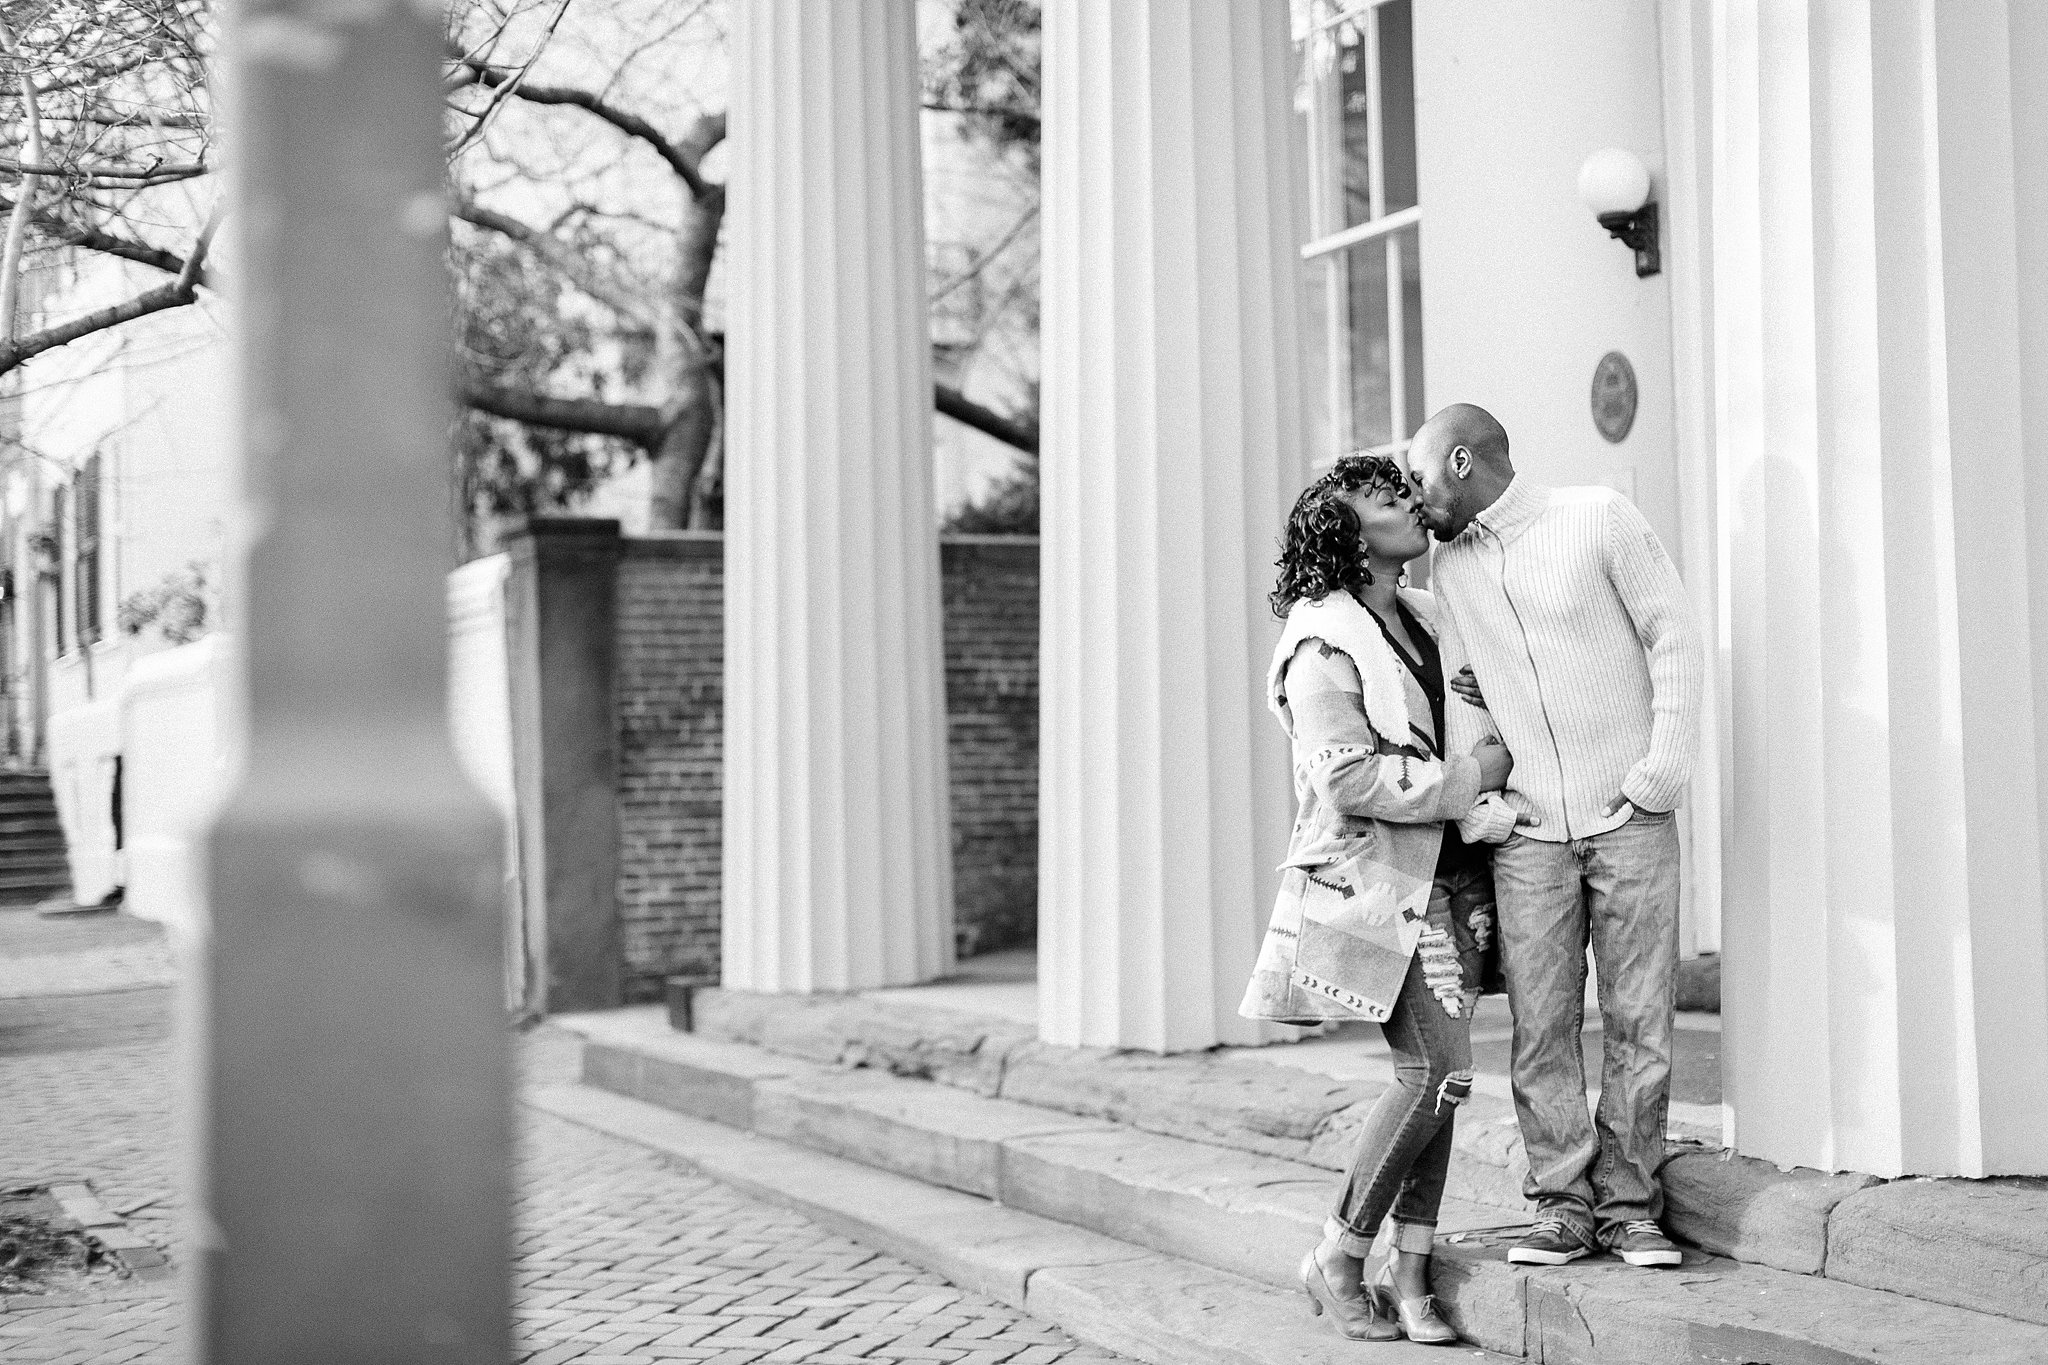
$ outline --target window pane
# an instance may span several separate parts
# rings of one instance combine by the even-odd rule
[[[51,518],[48,528],[55,572],[52,576],[52,604],[54,609],[56,649],[60,655],[70,650],[70,624],[65,591],[65,563],[68,541],[69,501],[66,488],[59,486],[53,493]]]
[[[1423,420],[1421,299],[1418,228],[1411,228],[1313,260],[1305,273],[1304,320],[1308,343],[1304,373],[1309,396],[1309,436],[1314,457],[1385,445],[1410,437]],[[1399,283],[1398,301],[1389,298],[1390,270]]]
[[[101,459],[97,453],[87,459],[77,478],[75,545],[76,549],[76,581],[75,594],[78,617],[78,634],[81,644],[95,643],[101,638],[99,569],[100,483]]]
[[[1297,104],[1304,118],[1308,164],[1308,232],[1312,239],[1339,231],[1348,225],[1344,202],[1344,156],[1346,125],[1339,67],[1347,51],[1340,29],[1345,26],[1317,30],[1305,40],[1300,49],[1301,68]]]
[[[1371,199],[1372,78],[1364,24],[1344,24],[1339,31],[1339,49],[1333,75],[1342,118],[1341,174],[1343,214],[1339,228],[1352,226],[1375,217]]]
[[[1302,381],[1305,449],[1312,464],[1329,461],[1348,450],[1348,377],[1340,393],[1331,376],[1348,376],[1348,362],[1343,358],[1349,346],[1342,329],[1348,313],[1341,294],[1341,278],[1328,257],[1310,262],[1301,274]]]
[[[1383,212],[1389,213],[1412,207],[1418,202],[1411,0],[1394,0],[1377,10],[1383,122],[1384,192]]]
[[[1403,354],[1405,406],[1405,423],[1397,435],[1404,440],[1412,437],[1429,415],[1424,406],[1423,321],[1419,241],[1420,230],[1416,229],[1396,235],[1404,251],[1401,258],[1402,318],[1404,339]]]
[[[1347,281],[1348,323],[1350,339],[1350,403],[1352,422],[1350,448],[1358,449],[1387,444],[1393,437],[1391,392],[1389,382],[1391,351],[1389,343],[1386,256],[1384,242],[1370,242],[1340,253]]]

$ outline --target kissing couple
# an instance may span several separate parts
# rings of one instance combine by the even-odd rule
[[[1346,455],[1301,494],[1286,524],[1272,609],[1286,624],[1268,676],[1268,702],[1291,742],[1297,811],[1280,893],[1240,1014],[1303,1026],[1357,1018],[1381,1025],[1396,1073],[1368,1115],[1337,1203],[1299,1273],[1312,1308],[1355,1340],[1457,1341],[1430,1289],[1430,1259],[1457,1114],[1473,1088],[1470,1021],[1480,994],[1505,988],[1513,1018],[1512,1087],[1535,1219],[1507,1259],[1542,1266],[1610,1252],[1633,1266],[1673,1267],[1682,1255],[1659,1225],[1678,953],[1679,847],[1674,814],[1697,753],[1704,656],[1676,568],[1639,510],[1606,487],[1548,488],[1516,472],[1503,426],[1482,408],[1460,403],[1433,415],[1409,443],[1406,468],[1381,455]],[[1581,1046],[1589,946],[1596,965],[1605,1042],[1599,1104],[1588,1111]],[[1435,536],[1434,594],[1406,587],[1406,568]],[[1373,1272],[1366,1267],[1387,1219],[1390,1249]]]

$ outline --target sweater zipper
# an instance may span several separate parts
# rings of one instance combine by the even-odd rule
[[[1487,528],[1496,540],[1500,561],[1500,584],[1503,597],[1516,619],[1536,688],[1539,706],[1553,749],[1553,757],[1559,776],[1560,809],[1565,823],[1565,837],[1568,841],[1573,838],[1570,826],[1565,776],[1563,772],[1561,752],[1548,711],[1540,675],[1533,654],[1525,624],[1506,582],[1505,540]]]

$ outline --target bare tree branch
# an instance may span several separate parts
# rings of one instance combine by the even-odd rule
[[[110,305],[67,322],[0,345],[0,374],[5,374],[38,354],[157,312],[191,304],[197,299],[196,284],[203,274],[205,259],[225,208],[224,198],[215,205],[190,255],[173,281],[156,287],[123,302]]]
[[[1014,242],[1026,227],[1038,217],[1039,205],[1035,202],[1029,205],[999,240],[984,251],[970,264],[954,276],[933,289],[927,302],[935,304],[984,271],[988,265]]]
[[[569,0],[558,0],[555,10],[545,27],[540,39],[526,59],[510,77],[494,86],[493,96],[471,126],[446,152],[451,162],[470,146],[479,141],[500,112],[507,97],[518,91],[553,37],[569,4]]]
[[[557,398],[498,386],[472,370],[458,375],[457,398],[462,404],[489,415],[559,431],[619,437],[650,446],[660,439],[664,424],[660,410],[648,405],[607,403],[599,400]]]
[[[202,162],[182,163],[165,163],[154,166],[131,166],[109,163],[20,161],[0,158],[0,173],[130,182],[146,185],[164,184],[206,175],[213,169]]]
[[[660,439],[667,423],[663,411],[650,405],[610,403],[598,400],[559,398],[498,386],[471,370],[458,378],[457,397],[465,405],[486,414],[539,427],[584,434],[619,437],[652,447]],[[1038,452],[1037,425],[1003,416],[948,387],[934,385],[934,409],[1023,452]]]
[[[157,312],[190,304],[196,300],[196,291],[191,284],[181,279],[152,289],[127,301],[100,309],[63,324],[0,345],[0,375],[16,368],[34,356],[93,334]]]
[[[1037,126],[1040,122],[1040,116],[1037,111],[1013,106],[955,104],[938,101],[924,101],[920,107],[925,111],[1000,118]]]
[[[703,197],[708,187],[698,169],[697,160],[661,134],[651,123],[588,91],[571,87],[522,84],[514,92],[521,100],[542,105],[572,106],[584,109],[651,147],[682,179],[693,197]],[[501,69],[472,60],[460,64],[469,74],[468,82],[497,88],[514,78]],[[721,134],[723,118],[720,114]]]
[[[456,202],[454,216],[477,227],[494,231],[532,251],[586,294],[652,330],[659,325],[659,319],[646,302],[614,282],[605,280],[583,255],[549,233],[502,212],[484,207],[466,196]]]
[[[195,243],[194,249],[179,272],[176,282],[178,287],[189,295],[203,274],[206,257],[226,209],[227,200],[224,196],[217,199]]]
[[[173,275],[183,274],[189,261],[171,251],[95,229],[67,223],[39,214],[35,220],[38,227],[52,239],[61,243],[136,262]],[[210,287],[218,287],[210,269],[202,268],[193,282]],[[0,200],[0,208],[8,207],[5,200]]]
[[[1004,416],[967,398],[957,390],[943,385],[934,385],[934,404],[937,411],[1019,450],[1035,454],[1039,447],[1039,434],[1037,424]]]
[[[142,49],[123,59],[100,66],[89,66],[73,75],[37,85],[38,94],[51,94],[102,83],[140,67],[157,58],[157,53],[147,49]]]
[[[18,198],[11,211],[4,242],[0,247],[0,337],[11,343],[15,338],[18,326],[21,259],[28,226],[34,215],[34,204],[41,182],[35,174],[24,174]],[[44,150],[38,93],[30,76],[24,70],[19,79],[26,125],[26,142],[32,157],[40,159]],[[0,20],[0,45],[9,57],[19,63],[20,54],[12,26]]]

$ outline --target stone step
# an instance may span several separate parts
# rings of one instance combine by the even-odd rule
[[[71,887],[69,875],[61,869],[24,873],[0,873],[0,900],[17,903],[27,900],[36,900],[69,894]]]
[[[24,834],[37,834],[49,832],[61,833],[61,821],[53,809],[46,812],[7,814],[0,814],[0,838]]]
[[[55,846],[27,846],[11,841],[0,841],[0,875],[34,872],[69,871],[64,848],[60,839]]]
[[[586,1084],[1079,1226],[1279,1289],[1290,1288],[1301,1250],[1314,1241],[1336,1181],[1322,1166],[1137,1129],[1101,1116],[1081,1116],[868,1070],[845,1070],[746,1046],[674,1033],[655,1009],[558,1018],[583,1037]],[[1504,1251],[1521,1216],[1462,1200],[1449,1204],[1438,1262],[1438,1285],[1467,1338],[1496,1351],[1594,1363],[1678,1360],[1820,1362],[2048,1359],[2048,1329],[2006,1317],[1692,1251],[1679,1273],[1640,1272],[1607,1258],[1551,1271],[1508,1266]]]
[[[1481,1365],[1509,1365],[1501,1354],[1467,1349],[1455,1354],[1402,1341],[1364,1345],[1341,1338],[1324,1319],[1313,1317],[1299,1288],[1282,1289],[1181,1260],[1126,1241],[1001,1204],[580,1084],[529,1091],[525,1102],[534,1108],[651,1148],[768,1203],[795,1210],[824,1227],[1054,1324],[1081,1340],[1154,1365],[1358,1365],[1441,1365],[1449,1358]]]
[[[827,1064],[866,1066],[1001,1098],[1338,1171],[1345,1170],[1359,1129],[1386,1080],[1357,1077],[1338,1080],[1314,1071],[1221,1053],[1168,1056],[1044,1045],[1033,1027],[1016,1020],[906,1001],[918,992],[890,992],[867,996],[765,996],[714,989],[692,993],[697,1032]],[[1664,1168],[1671,1230],[1704,1250],[1783,1270],[1819,1274],[1827,1257],[1829,1217],[1839,1202],[1876,1182],[1872,1176],[1781,1169],[1712,1147],[1678,1144]],[[1490,1092],[1499,1078],[1483,1075],[1457,1126],[1448,1193],[1522,1217],[1526,1162],[1510,1101]]]

